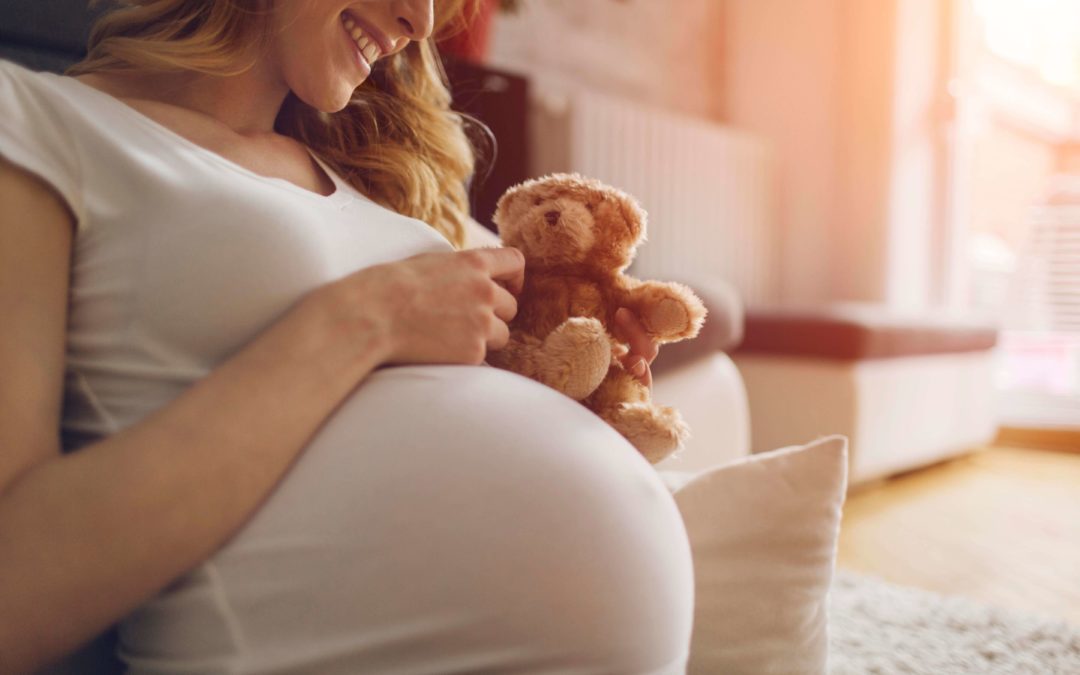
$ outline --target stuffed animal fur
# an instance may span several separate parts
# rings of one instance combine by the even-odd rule
[[[692,290],[682,284],[639,280],[624,274],[639,243],[645,239],[646,214],[632,197],[615,188],[577,174],[553,174],[512,187],[499,200],[494,217],[503,244],[520,249],[526,259],[524,288],[518,299],[518,312],[510,324],[510,340],[505,349],[489,352],[488,363],[528,376],[555,388],[587,406],[621,433],[654,465],[683,446],[689,431],[676,409],[652,403],[649,389],[624,369],[619,359],[629,348],[614,339],[612,328],[616,310],[625,306],[635,313],[656,343],[669,343],[697,336],[707,311]]]

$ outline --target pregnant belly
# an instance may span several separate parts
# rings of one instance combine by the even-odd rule
[[[589,465],[626,463],[626,470],[652,477],[651,468],[622,436],[580,404],[530,379],[488,366],[399,366],[376,371],[328,418],[269,501],[249,525],[246,537],[271,536],[285,530],[336,535],[358,517],[379,519],[399,527],[410,517],[390,508],[409,495],[442,493],[447,484],[469,484],[474,491],[490,491],[490,501],[496,504],[502,492],[551,490],[567,472],[588,470]]]
[[[488,625],[486,634],[514,628],[506,607],[555,606],[565,613],[587,593],[620,598],[628,588],[656,587],[656,577],[668,575],[672,566],[689,575],[689,549],[674,502],[650,465],[613,429],[579,404],[532,380],[487,366],[409,366],[377,370],[327,419],[277,488],[248,523],[210,560],[130,619],[123,632],[126,650],[144,665],[168,656],[170,669],[191,661],[210,664],[214,657],[234,663],[241,651],[252,662],[235,672],[277,671],[286,662],[323,664],[312,672],[329,672],[327,653],[343,660],[345,672],[358,666],[347,659],[412,640],[415,645],[435,636],[461,647],[477,626]],[[521,625],[520,635],[532,634],[536,626]]]

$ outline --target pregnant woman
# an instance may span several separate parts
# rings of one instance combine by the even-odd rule
[[[487,351],[503,347],[526,269],[516,249],[464,249],[468,220],[464,187],[474,161],[459,115],[453,113],[430,35],[461,12],[460,3],[422,0],[129,0],[96,25],[87,58],[61,77],[0,60],[0,603],[0,673],[34,672],[119,622],[119,652],[132,673],[680,673],[688,660],[694,591],[689,544],[673,500],[650,465],[613,430],[579,404],[535,382],[483,364]],[[623,329],[634,348],[625,362],[645,379],[656,350],[631,315]]]

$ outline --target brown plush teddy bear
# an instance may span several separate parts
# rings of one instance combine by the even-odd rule
[[[649,389],[623,368],[620,358],[628,348],[612,338],[615,312],[624,306],[635,313],[656,343],[669,343],[697,336],[707,310],[692,291],[682,284],[639,280],[622,273],[630,265],[637,245],[645,239],[646,214],[632,197],[615,188],[577,174],[553,174],[512,187],[499,200],[494,217],[503,244],[520,249],[526,258],[524,287],[518,298],[518,312],[510,324],[510,341],[503,350],[489,352],[489,363],[527,376],[554,387],[588,407],[620,432],[654,465],[681,447],[689,432],[676,409],[651,403]]]

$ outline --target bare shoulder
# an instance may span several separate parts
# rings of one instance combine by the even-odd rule
[[[22,234],[30,233],[30,228],[25,226],[16,228],[17,224],[37,219],[49,221],[37,234],[66,240],[69,247],[74,234],[76,221],[62,196],[45,180],[0,155],[0,202],[6,206],[0,210],[0,229],[5,240],[16,235],[16,229]]]

